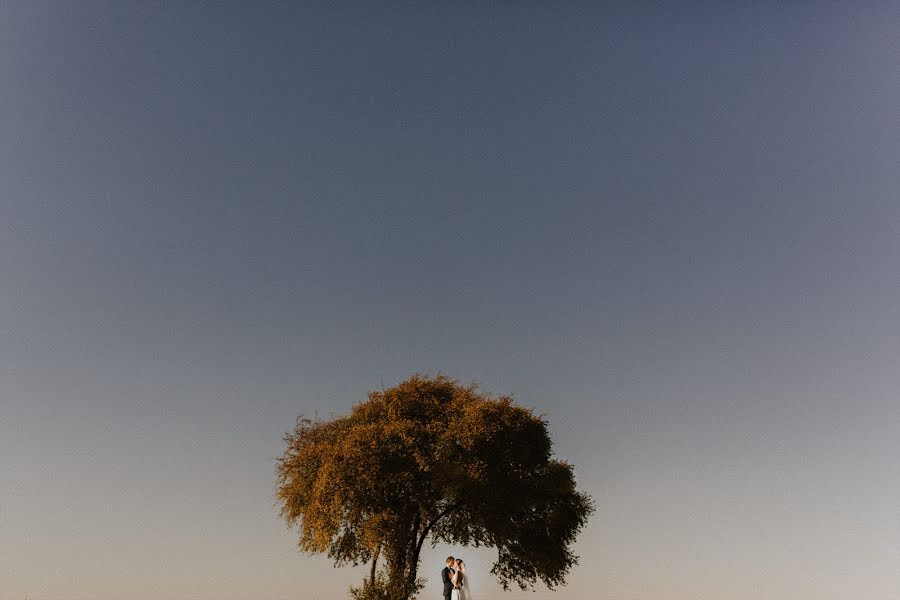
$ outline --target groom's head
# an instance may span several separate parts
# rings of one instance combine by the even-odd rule
[[[445,562],[448,567],[453,567],[455,560],[453,556],[448,556]]]

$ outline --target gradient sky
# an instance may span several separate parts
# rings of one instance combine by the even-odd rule
[[[442,546],[425,555],[426,598],[436,598],[442,555],[451,550],[470,560],[477,599],[658,600],[887,600],[900,598],[900,82],[897,3],[685,3],[666,9],[635,2],[591,8],[577,3],[316,3],[74,2],[0,0],[0,598],[44,600],[242,600],[344,598],[366,569],[332,569],[327,558],[302,556],[274,506],[274,458],[298,413],[344,413],[369,390],[391,385],[418,371],[446,373],[546,413],[559,455],[572,461],[599,509],[576,547],[582,562],[562,592],[502,593],[487,573],[491,554]]]

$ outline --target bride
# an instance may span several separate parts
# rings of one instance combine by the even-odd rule
[[[453,584],[453,589],[451,595],[451,600],[472,600],[465,565],[462,559],[456,559],[456,572],[450,577]]]

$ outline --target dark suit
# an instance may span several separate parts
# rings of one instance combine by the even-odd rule
[[[453,588],[453,584],[451,580],[451,576],[455,573],[455,570],[445,566],[441,573],[444,588],[443,592],[444,598],[450,598],[452,593]]]

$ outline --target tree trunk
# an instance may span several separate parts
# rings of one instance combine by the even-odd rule
[[[413,546],[413,550],[414,556],[411,558],[409,566],[409,581],[410,589],[414,589],[415,584],[416,580],[418,563],[418,556],[415,552],[415,546]],[[413,540],[413,544],[415,544],[415,537]]]
[[[371,570],[371,585],[374,587],[376,579],[376,571],[377,563],[381,549],[381,544],[379,544],[373,556]]]

